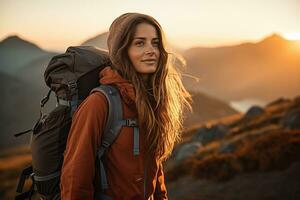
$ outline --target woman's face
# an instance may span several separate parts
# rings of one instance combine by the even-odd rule
[[[128,55],[130,60],[134,67],[137,72],[143,75],[143,78],[148,78],[150,73],[154,73],[158,67],[158,63],[160,56],[159,43],[159,39],[155,27],[147,23],[141,23],[137,25],[135,33],[132,41],[128,49]]]

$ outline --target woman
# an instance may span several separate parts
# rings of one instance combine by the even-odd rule
[[[98,92],[91,94],[80,106],[74,115],[65,154],[61,180],[61,199],[101,199],[101,194],[116,200],[127,199],[167,199],[167,193],[165,183],[162,163],[170,154],[174,144],[179,138],[179,133],[181,129],[183,105],[190,106],[187,100],[190,96],[183,87],[178,73],[172,68],[168,54],[165,49],[165,42],[161,27],[155,19],[147,15],[136,13],[126,13],[115,19],[110,28],[107,42],[112,66],[107,67],[100,72],[100,84],[114,84],[119,90],[122,101],[123,112],[124,118],[137,118],[140,132],[139,143],[139,155],[132,154],[133,136],[133,129],[129,127],[123,127],[114,143],[107,149],[104,161],[109,187],[102,191],[99,185],[99,170],[95,169],[96,150],[100,143],[107,117],[108,109],[107,101],[102,93]]]

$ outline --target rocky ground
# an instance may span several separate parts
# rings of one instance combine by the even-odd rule
[[[283,200],[300,200],[300,97],[293,99],[279,99],[269,104],[264,108],[253,106],[244,115],[237,114],[188,129],[184,134],[181,143],[177,144],[170,159],[165,163],[166,181],[170,199],[203,200]],[[22,169],[29,165],[31,158],[28,146],[21,147],[0,151],[0,199],[14,199],[17,181]],[[28,188],[30,182],[26,182]]]
[[[291,100],[287,99],[279,99],[269,104],[264,108],[254,106],[244,115],[238,115],[218,121],[212,122],[190,130],[186,134],[183,138],[182,142],[176,146],[172,155],[165,165],[167,183],[170,199],[197,199],[201,200],[212,199],[238,199],[288,199],[292,200],[300,199],[300,97]]]

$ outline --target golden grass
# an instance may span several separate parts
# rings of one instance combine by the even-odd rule
[[[254,171],[262,171],[283,170],[290,166],[293,162],[300,161],[300,130],[296,131],[276,131],[264,135],[254,140],[249,140],[236,151],[232,153],[224,154],[213,153],[213,154],[203,158],[200,156],[196,156],[183,162],[179,165],[169,170],[166,174],[168,181],[174,181],[179,177],[185,175],[190,175],[198,178],[222,181],[227,180],[240,173],[244,173]]]
[[[19,146],[21,147],[17,147],[6,150],[1,152],[0,161],[0,195],[1,199],[14,199],[14,198],[16,194],[16,189],[19,177],[23,169],[29,166],[31,162],[31,155],[27,146]],[[26,181],[24,190],[25,189],[26,191],[30,186],[30,181]]]
[[[11,157],[3,158],[0,161],[0,170],[8,170],[16,167],[17,166],[24,166],[25,164],[29,164],[31,162],[32,158],[30,154],[26,154],[28,155],[23,155]]]

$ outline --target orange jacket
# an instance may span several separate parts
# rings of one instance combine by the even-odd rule
[[[74,114],[65,152],[61,180],[61,200],[86,200],[97,199],[95,190],[100,191],[100,181],[98,181],[99,173],[95,168],[96,151],[99,146],[107,118],[108,106],[105,96],[101,92],[96,92],[87,97]],[[145,134],[140,129],[140,154],[136,156],[133,153],[133,127],[122,127],[119,135],[115,141],[106,151],[104,158],[104,164],[107,176],[109,188],[103,192],[115,200],[124,200],[161,199],[167,199],[167,195],[162,164],[154,158],[149,159],[145,164]],[[100,72],[100,84],[112,84],[117,85],[121,95],[124,119],[137,117],[137,113],[134,101],[135,97],[134,89],[132,84],[123,78],[115,71],[108,67]]]

